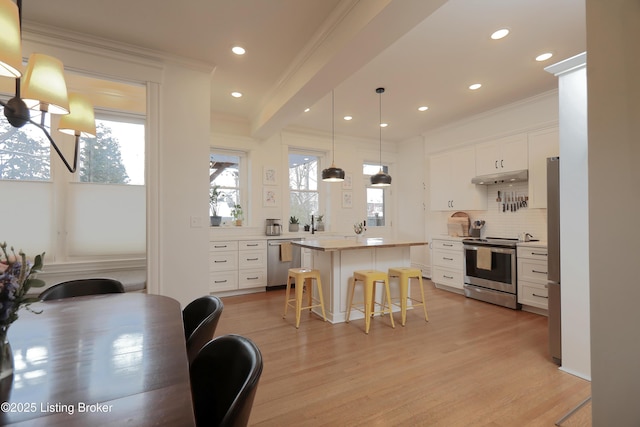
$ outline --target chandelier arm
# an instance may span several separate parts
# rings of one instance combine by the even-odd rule
[[[77,164],[79,148],[79,142],[80,138],[78,134],[75,137],[75,144],[74,151],[73,168],[69,163],[64,156],[62,152],[57,145],[53,139],[50,135],[45,126],[37,122],[30,119],[29,122],[34,125],[40,128],[48,139],[50,143],[53,147],[63,162],[67,169],[71,173],[75,173],[77,168]],[[44,116],[44,113],[41,115]]]

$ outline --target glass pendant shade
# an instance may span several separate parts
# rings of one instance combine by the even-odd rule
[[[385,173],[381,170],[376,174],[371,176],[370,181],[371,181],[371,185],[375,187],[383,187],[390,186],[392,180],[391,176]]]
[[[59,126],[58,130],[66,134],[81,136],[95,136],[96,132],[95,117],[93,105],[89,102],[88,98],[80,94],[71,92],[69,95],[69,105],[70,113],[60,117]]]
[[[21,43],[20,24],[18,8],[16,4],[11,0],[0,0],[0,38],[0,76],[17,78],[22,76],[22,64]]]
[[[340,182],[344,181],[345,177],[345,171],[340,168],[334,167],[336,166],[332,164],[331,168],[324,169],[322,172],[322,180],[326,182]]]
[[[69,114],[69,102],[67,92],[66,84],[63,73],[64,68],[61,61],[53,57],[47,55],[34,53],[30,57],[25,75],[22,82],[22,97],[28,108],[43,111],[47,111],[53,114]]]

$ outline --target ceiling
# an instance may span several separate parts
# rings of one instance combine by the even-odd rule
[[[208,65],[213,69],[211,99],[213,122],[225,120],[243,124],[251,136],[265,139],[284,127],[331,133],[331,89],[335,95],[335,133],[378,140],[380,112],[389,126],[381,131],[384,141],[402,141],[468,116],[557,88],[557,79],[544,71],[544,67],[586,51],[584,0],[207,0],[170,1],[158,6],[157,0],[23,0],[24,25],[43,25],[131,45]],[[510,29],[510,34],[502,40],[490,40],[490,34],[501,27]],[[535,62],[534,57],[546,51],[555,55],[545,63]],[[242,45],[248,52],[240,57],[230,53],[231,46]],[[483,87],[473,92],[467,86],[478,81]],[[230,97],[231,91],[240,91],[245,95],[239,99]],[[380,99],[375,90],[378,86],[387,89]],[[416,110],[421,104],[430,107],[425,113]],[[354,117],[349,123],[341,118],[346,114]]]

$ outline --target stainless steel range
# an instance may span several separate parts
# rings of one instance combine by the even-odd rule
[[[475,238],[463,239],[464,257],[464,293],[468,297],[514,309],[520,309],[521,305],[517,301],[517,269],[516,256],[518,239],[486,237],[488,238]]]

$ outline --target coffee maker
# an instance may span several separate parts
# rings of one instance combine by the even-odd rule
[[[280,219],[266,219],[266,235],[269,236],[278,236],[281,234],[281,230]]]

